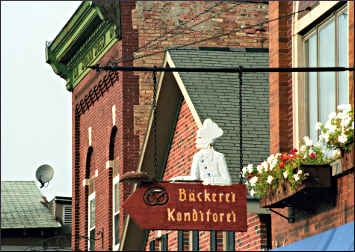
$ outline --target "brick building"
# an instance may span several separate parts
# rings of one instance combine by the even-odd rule
[[[354,67],[354,1],[311,1],[287,2],[269,2],[269,18],[274,19],[295,12],[300,12],[285,19],[279,19],[269,25],[270,38],[269,42],[270,62],[270,67],[335,66]],[[289,151],[293,147],[298,148],[303,136],[308,135],[315,140],[318,136],[313,133],[315,122],[320,121],[324,123],[329,113],[335,110],[338,104],[351,104],[354,108],[354,71],[349,72],[311,73],[270,73],[270,153]],[[296,219],[295,223],[290,223],[285,219],[272,212],[271,217],[272,247],[287,250],[345,250],[354,248],[354,241],[353,237],[354,227],[354,147],[351,152],[346,154],[341,161],[342,168],[333,177],[333,186],[336,190],[335,203],[321,202],[314,213],[306,213],[296,208],[292,209],[284,208],[277,211],[287,216],[289,211],[293,209]],[[344,240],[337,238],[337,230],[346,230],[343,234]]]
[[[173,73],[162,73],[159,80],[157,97],[157,121],[158,171],[153,170],[154,155],[152,146],[154,146],[154,133],[152,116],[148,125],[148,133],[145,139],[137,170],[152,174],[159,174],[159,179],[165,181],[177,175],[189,175],[193,156],[198,150],[195,146],[196,131],[205,119],[212,118],[223,129],[224,135],[213,144],[215,149],[224,154],[233,183],[238,185],[240,176],[239,137],[239,82],[237,73],[203,73],[175,72]],[[129,217],[125,223],[121,246],[122,250],[156,250],[208,250],[266,250],[269,245],[267,235],[271,233],[267,228],[270,224],[270,217],[267,210],[258,208],[258,200],[248,195],[247,200],[248,214],[247,218],[248,228],[247,232],[197,231],[172,231],[172,230],[144,232]],[[243,140],[243,164],[250,162],[256,157],[261,158],[269,154],[268,73],[245,73],[243,84]],[[236,67],[241,65],[245,67],[268,67],[268,50],[257,48],[225,48],[188,47],[179,49],[168,49],[165,55],[164,67],[188,67],[192,68],[205,67]]]
[[[266,25],[257,25],[267,20],[268,4],[248,2],[220,2],[128,1],[98,1],[83,2],[53,41],[46,44],[46,62],[52,66],[54,72],[65,80],[67,90],[72,92],[73,158],[73,231],[72,249],[77,250],[116,250],[123,244],[120,240],[127,213],[119,206],[132,191],[132,186],[118,183],[120,175],[128,171],[136,170],[151,108],[153,91],[151,73],[119,72],[97,72],[86,67],[95,64],[105,65],[116,64],[124,66],[145,66],[162,65],[164,58],[163,51],[169,46],[192,45],[201,47],[256,48],[268,48]],[[84,236],[91,238],[90,242],[82,237]],[[262,222],[255,216],[257,224]],[[267,212],[260,209],[256,211]]]

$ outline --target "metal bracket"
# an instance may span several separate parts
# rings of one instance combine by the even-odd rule
[[[104,247],[104,227],[102,227],[102,230],[95,233],[95,237],[96,235],[100,235],[100,238],[91,238],[90,236],[90,238],[86,236],[77,235],[77,237],[81,239],[92,240],[101,240],[102,246],[103,249]]]
[[[294,210],[291,206],[290,210],[291,210],[289,213],[289,215],[291,216],[288,217],[270,208],[268,209],[272,212],[286,219],[287,221],[288,219],[288,223],[294,223],[295,221]],[[291,212],[291,215],[290,213]]]

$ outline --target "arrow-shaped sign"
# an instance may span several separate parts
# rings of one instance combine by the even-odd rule
[[[123,206],[134,220],[142,229],[159,230],[210,230],[233,231],[247,231],[246,187],[245,185],[239,184],[228,186],[217,186],[197,184],[179,183],[157,183],[146,186],[140,187],[124,202]]]

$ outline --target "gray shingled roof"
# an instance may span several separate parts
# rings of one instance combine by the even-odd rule
[[[38,228],[53,228],[61,226],[54,218],[51,214],[49,209],[47,208],[41,203],[42,199],[40,192],[34,181],[1,181],[1,228],[4,229]]]
[[[224,131],[224,135],[215,142],[215,149],[225,155],[227,164],[232,177],[233,183],[238,183],[240,167],[239,149],[239,82],[238,73],[202,73],[180,72],[183,83],[202,121],[209,117],[216,122]],[[269,84],[268,73],[262,73],[243,73],[243,167],[249,163],[256,163],[264,160],[269,154]],[[168,50],[176,67],[268,67],[269,57],[267,49],[254,49],[238,48],[236,49],[224,48],[187,47],[189,48],[176,49],[170,48]]]

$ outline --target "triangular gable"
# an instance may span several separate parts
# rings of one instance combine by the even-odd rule
[[[238,74],[214,73],[161,72],[157,90],[157,117],[158,169],[154,170],[154,160],[153,117],[151,113],[139,160],[137,171],[143,171],[159,179],[162,178],[166,166],[165,178],[171,178],[169,170],[175,165],[179,166],[182,161],[181,156],[177,155],[175,162],[173,155],[180,151],[181,144],[194,144],[195,135],[180,144],[174,142],[174,138],[178,139],[180,123],[184,125],[183,118],[177,120],[177,116],[180,110],[179,104],[183,101],[183,109],[188,110],[189,122],[194,130],[202,126],[202,121],[209,117],[213,120],[224,130],[224,134],[216,143],[216,150],[225,154],[227,165],[232,176],[233,183],[238,183],[239,177],[239,115]],[[264,160],[269,153],[268,84],[268,75],[263,73],[246,73],[243,88],[243,111],[245,115],[243,122],[244,131],[243,140],[244,163]],[[163,67],[228,67],[241,65],[245,67],[268,67],[268,50],[248,49],[243,48],[227,50],[200,48],[188,48],[181,50],[168,50],[165,55]],[[130,249],[143,250],[147,234],[127,217],[120,248],[124,250]],[[186,157],[183,164],[184,176],[190,173],[191,157]],[[194,146],[188,146],[193,151]]]

